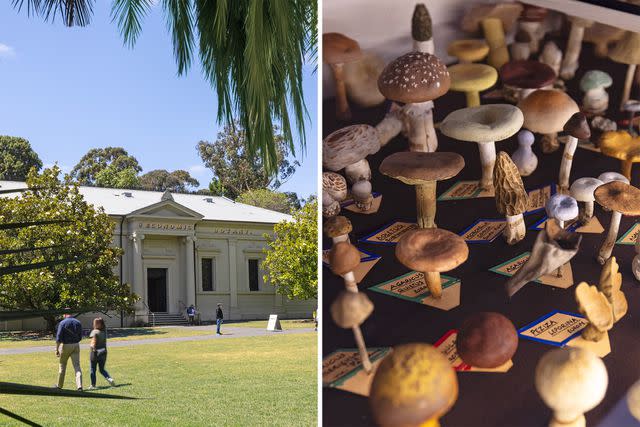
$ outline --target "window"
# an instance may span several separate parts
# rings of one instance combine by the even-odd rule
[[[249,277],[249,287],[250,291],[259,291],[259,259],[248,259]]]
[[[202,291],[214,291],[215,289],[214,276],[215,278],[215,258],[202,258],[201,261],[202,283]]]

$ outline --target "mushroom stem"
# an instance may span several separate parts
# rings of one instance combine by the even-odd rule
[[[635,249],[636,254],[632,261],[632,272],[636,280],[640,281],[640,234],[639,232],[636,238]]]
[[[479,106],[480,104],[480,99],[479,92],[477,91],[467,91],[469,92],[465,92],[466,97],[467,107],[472,107]]]
[[[416,195],[416,200],[417,220],[419,228],[436,228],[435,220],[436,208],[436,181],[431,181],[424,184],[415,185]]]
[[[629,100],[630,96],[631,87],[633,83],[634,76],[637,65],[635,64],[629,64],[627,70],[624,87],[623,89],[622,98],[620,104],[620,110],[623,111],[624,104]]]
[[[584,109],[591,113],[600,113],[605,112],[608,106],[609,98],[607,91],[602,87],[599,87],[586,91],[583,100],[583,109]]]
[[[433,124],[433,101],[427,101],[427,102],[407,104],[403,109],[403,111],[408,120],[408,137],[410,145],[410,151],[425,152],[432,152],[436,151],[438,143],[437,138]]]
[[[526,60],[530,57],[531,51],[529,42],[513,42],[510,49],[511,53],[512,60]]]
[[[580,55],[583,36],[584,36],[584,26],[574,22],[571,26],[565,54],[562,63],[560,71],[560,75],[562,79],[567,80],[573,78],[578,66],[578,60]]]
[[[419,52],[434,54],[434,49],[435,51],[433,38],[430,39],[425,41],[423,41],[413,40],[413,50]]]
[[[625,176],[630,182],[631,180],[632,161],[628,160],[622,160],[621,163],[621,174]]]
[[[423,272],[426,283],[432,297],[437,299],[441,298],[442,294],[441,278],[439,272]]]
[[[563,156],[561,162],[559,173],[559,192],[562,194],[569,194],[569,178],[573,160],[573,156],[577,147],[578,139],[572,136],[569,136],[564,148]]]
[[[508,244],[512,245],[520,241],[524,238],[526,233],[526,229],[522,214],[512,215],[513,216],[506,215],[506,225],[503,234]]]
[[[333,245],[334,244],[341,242],[350,242],[350,240],[348,234],[344,234],[342,235],[336,236],[332,238]]]
[[[350,292],[358,292],[357,281],[355,275],[353,271],[352,271],[343,275],[344,285],[345,283],[345,289]]]
[[[344,77],[344,68],[342,62],[337,64],[330,64],[333,74],[335,83],[336,95],[336,113],[338,120],[347,121],[351,120],[351,113],[347,99],[346,88]]]
[[[360,181],[369,181],[371,178],[371,170],[368,162],[365,158],[361,160],[345,167],[345,173],[347,180],[350,184]]]
[[[498,18],[484,18],[481,22],[486,41],[490,48],[487,60],[488,64],[497,69],[509,61],[509,52],[506,45],[504,31],[502,21]]]
[[[594,202],[592,201],[587,201],[582,204],[579,215],[579,221],[581,224],[585,224],[593,217],[594,207]]]
[[[366,373],[369,374],[372,372],[372,366],[364,340],[360,327],[357,325],[352,327],[352,329],[362,362],[363,368]]]
[[[400,117],[400,109],[395,111],[389,111],[385,116],[383,120],[378,123],[375,127],[378,134],[379,139],[381,147],[385,146],[388,142],[400,133],[402,129],[403,123],[402,119]]]
[[[619,227],[622,216],[621,212],[612,211],[612,215],[607,235],[599,251],[598,260],[601,265],[604,265],[607,259],[611,257],[612,251],[615,244],[616,239],[618,235]]]
[[[529,35],[530,39],[529,46],[531,53],[537,53],[539,49],[539,42],[541,38],[541,34],[540,28],[542,25],[542,23],[537,21],[520,21],[519,24],[519,29],[520,29]]]
[[[480,188],[483,190],[489,191],[493,190],[493,175],[496,158],[495,143],[493,142],[489,142],[485,143],[478,143],[480,158],[482,169],[482,175],[480,183]]]
[[[557,139],[557,132],[553,132],[548,134],[544,134],[541,141],[542,148],[542,152],[546,154],[551,153],[555,151],[559,148],[559,143]]]
[[[594,50],[595,55],[600,58],[603,58],[607,56],[609,48],[608,49],[609,44],[609,40],[603,40],[594,42],[595,49]]]

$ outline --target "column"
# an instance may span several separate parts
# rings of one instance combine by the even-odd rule
[[[228,239],[229,272],[230,305],[230,307],[235,308],[238,306],[237,289],[237,239]]]
[[[186,304],[188,308],[191,304],[195,305],[195,294],[196,290],[195,285],[195,281],[194,248],[195,236],[187,236],[184,238],[185,248],[185,252],[186,272],[185,276],[186,284]]]
[[[139,296],[140,300],[136,304],[136,312],[145,311],[144,302],[146,298],[143,280],[144,276],[143,271],[143,242],[145,235],[139,232],[134,232],[130,237],[133,243],[133,275],[132,292]]]

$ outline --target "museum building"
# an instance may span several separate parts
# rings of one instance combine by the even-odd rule
[[[263,280],[264,272],[261,267],[266,241],[264,234],[272,234],[274,224],[292,217],[281,213],[235,202],[227,198],[214,196],[92,187],[80,187],[80,192],[88,203],[104,209],[114,223],[113,244],[125,250],[116,272],[122,282],[130,284],[133,292],[141,297],[136,305],[135,316],[120,317],[120,313],[101,314],[110,326],[127,326],[183,317],[188,306],[195,305],[202,321],[214,321],[217,304],[222,302],[225,320],[266,319],[272,314],[278,314],[280,318],[310,318],[317,305],[317,300],[290,300],[276,293],[274,287]],[[5,330],[36,329],[45,322],[41,319],[5,322],[0,328]],[[24,182],[0,181],[0,189],[22,188],[26,186]],[[94,312],[79,316],[83,324],[89,325]]]

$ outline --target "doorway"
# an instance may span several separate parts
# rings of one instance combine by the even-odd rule
[[[147,294],[148,298],[148,305],[151,312],[167,312],[167,268],[147,268],[147,280],[148,290]]]

